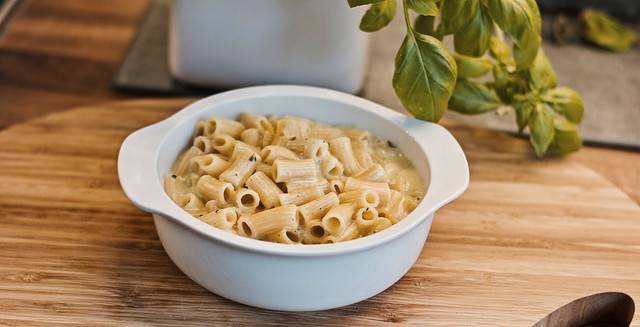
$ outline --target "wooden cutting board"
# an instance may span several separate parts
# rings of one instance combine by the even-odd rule
[[[439,211],[420,259],[402,280],[378,296],[354,305],[329,311],[305,313],[283,313],[256,309],[230,302],[201,288],[178,270],[163,251],[150,216],[131,205],[119,187],[116,172],[116,158],[120,143],[130,132],[168,116],[187,102],[159,100],[110,104],[77,109],[38,119],[0,132],[0,325],[19,326],[91,325],[110,326],[186,325],[193,326],[229,325],[248,326],[285,323],[308,326],[327,325],[368,325],[406,324],[444,326],[529,326],[556,308],[576,298],[600,291],[622,291],[640,301],[640,207],[599,175],[569,158],[540,161],[533,158],[527,142],[498,133],[453,123],[446,124],[463,145],[471,166],[471,186],[460,199]]]

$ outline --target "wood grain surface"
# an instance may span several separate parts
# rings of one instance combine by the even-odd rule
[[[444,326],[530,326],[556,308],[582,296],[602,291],[620,291],[640,300],[640,207],[616,187],[572,158],[540,161],[533,158],[527,142],[496,132],[472,128],[451,121],[445,124],[461,142],[470,162],[471,182],[468,192],[438,212],[421,257],[405,277],[380,295],[355,305],[329,311],[302,313],[285,313],[255,309],[225,300],[201,288],[178,270],[163,251],[150,216],[131,205],[119,187],[116,172],[116,158],[120,143],[130,132],[168,116],[188,101],[184,100],[148,100],[80,108],[12,126],[0,133],[0,326],[177,326],[208,326],[217,325],[250,326],[288,324],[300,326],[336,325],[369,326],[397,325]]]
[[[149,0],[21,0],[5,29],[0,35],[0,128],[40,115],[73,107],[126,96],[111,91],[109,86],[126,50],[136,31],[139,20],[144,14]]]

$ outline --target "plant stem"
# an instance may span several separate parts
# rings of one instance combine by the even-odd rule
[[[411,20],[409,16],[408,6],[405,0],[402,1],[403,14],[405,22],[407,29],[407,33],[413,35],[413,29],[411,24]]]

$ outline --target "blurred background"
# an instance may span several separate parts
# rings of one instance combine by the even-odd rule
[[[232,1],[184,0],[95,1],[82,0],[0,0],[0,128],[54,111],[116,99],[150,97],[202,96],[239,86],[273,83],[293,83],[317,85],[355,93],[400,110],[401,106],[392,89],[393,58],[404,35],[403,21],[399,18],[382,31],[368,35],[356,30],[362,9],[349,9],[345,0],[254,0]],[[585,41],[581,36],[581,11],[585,8],[599,9],[622,21],[631,31],[640,32],[640,0],[597,1],[559,0],[538,0],[543,17],[543,46],[557,72],[560,85],[568,85],[580,92],[585,102],[586,114],[581,129],[587,143],[631,149],[640,149],[640,52],[637,45],[626,51],[611,51]],[[462,120],[468,123],[513,132],[515,127],[512,116],[489,115],[466,117],[450,113],[447,118]]]

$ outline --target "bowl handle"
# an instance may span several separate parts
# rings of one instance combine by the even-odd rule
[[[122,188],[126,196],[139,208],[145,211],[155,213],[173,211],[173,207],[166,204],[172,202],[160,200],[165,196],[160,177],[156,175],[156,169],[149,169],[156,166],[157,162],[158,149],[166,132],[173,125],[167,120],[160,122],[138,130],[128,136],[121,145],[118,157],[117,167],[119,180]]]
[[[400,124],[417,142],[426,154],[430,170],[430,178],[429,187],[424,202],[425,207],[429,208],[433,212],[456,198],[467,189],[469,182],[469,167],[464,153],[460,145],[449,131],[440,125],[407,117],[400,119]]]

